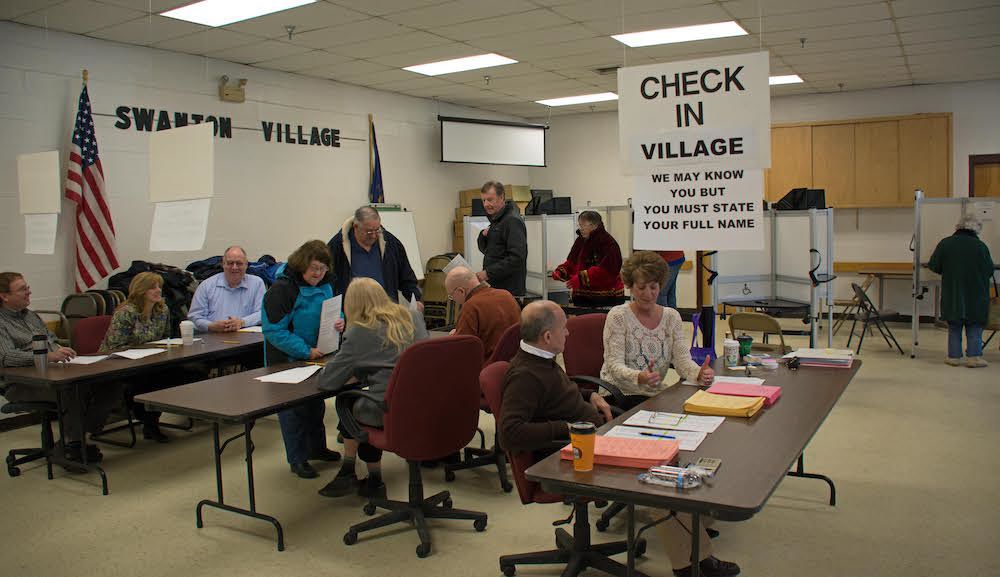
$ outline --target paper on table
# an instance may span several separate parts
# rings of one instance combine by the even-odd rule
[[[335,326],[336,321],[341,318],[342,295],[338,295],[322,302],[322,307],[318,338],[316,347],[325,355],[333,352],[339,349],[340,339],[340,335]]]
[[[715,431],[724,421],[725,417],[707,416],[702,416],[680,413],[656,412],[645,410],[640,410],[627,419],[624,425],[661,429],[696,431],[710,433]]]
[[[17,160],[19,200],[21,214],[48,214],[60,212],[62,193],[61,173],[58,150],[38,153],[18,155]]]
[[[465,260],[461,254],[458,254],[441,270],[446,274],[456,267],[463,266],[467,268],[472,269],[471,265]]]
[[[618,425],[605,433],[605,436],[613,437],[634,438],[650,439],[657,440],[656,435],[662,435],[666,434],[675,438],[679,443],[679,450],[692,451],[696,450],[701,443],[707,436],[706,432],[674,430],[665,433],[663,429],[658,429]],[[649,434],[643,435],[644,432]]]
[[[639,438],[610,437],[606,435],[598,435],[595,440],[595,449],[594,463],[599,464],[625,467],[644,468],[674,461],[680,444],[675,440],[656,440],[643,437]],[[561,458],[569,460],[573,459],[573,452],[571,444],[561,449]]]
[[[25,254],[50,255],[54,253],[57,230],[58,212],[49,214],[25,214]]]
[[[308,366],[299,367],[257,377],[254,379],[263,382],[269,382],[291,384],[297,384],[307,379],[322,367],[315,365],[306,365]]]
[[[109,356],[116,356],[131,359],[133,360],[140,359],[165,352],[165,349],[159,348],[143,348],[141,349],[130,349],[113,353]]]
[[[106,355],[97,355],[89,356],[79,355],[67,361],[68,364],[72,364],[87,365],[95,363],[103,360],[109,357]]]
[[[238,332],[251,333],[262,333],[262,326],[256,325],[257,326],[244,327],[238,330]]]
[[[208,198],[213,197],[214,185],[214,127],[211,122],[153,132],[149,137],[149,200],[155,203]]]
[[[162,339],[148,342],[147,344],[158,345],[156,344],[169,345],[182,345],[183,343],[182,338],[166,338]],[[203,338],[194,338],[193,342],[201,341]]]
[[[194,251],[202,249],[205,239],[210,208],[211,199],[200,199],[157,203],[155,207],[149,246],[149,251]]]

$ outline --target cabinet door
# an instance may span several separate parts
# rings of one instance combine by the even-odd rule
[[[904,204],[912,204],[914,189],[921,188],[927,197],[952,197],[951,185],[950,118],[943,116],[925,118],[899,119],[900,199]]]
[[[812,165],[812,126],[797,126],[795,127],[776,127],[771,129],[771,168],[767,171],[766,190],[766,199],[773,202],[780,199],[792,189],[802,187],[811,188],[813,180]]]
[[[899,139],[898,120],[879,122],[864,122],[855,124],[855,206],[898,206],[905,203],[900,201],[899,162]]]
[[[827,207],[854,207],[855,173],[854,124],[836,124],[812,126],[812,160],[813,188],[825,189]]]

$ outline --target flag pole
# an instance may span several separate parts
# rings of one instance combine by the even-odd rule
[[[84,85],[86,86],[88,82],[89,73],[88,69],[83,69],[82,72],[82,80]]]
[[[368,115],[369,125],[369,150],[370,170],[369,174],[371,179],[374,172],[374,153],[372,144],[373,120],[373,116],[370,112]]]

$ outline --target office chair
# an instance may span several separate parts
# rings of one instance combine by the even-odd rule
[[[891,350],[894,344],[902,356],[904,354],[898,342],[889,328],[881,317],[877,308],[867,295],[867,293],[857,283],[850,283],[858,301],[858,312],[853,321],[847,344],[849,349],[858,320],[858,316],[862,318],[864,322],[858,344],[856,354],[860,354],[860,349],[862,345],[864,337],[870,325],[874,325],[880,332]]]
[[[571,502],[573,507],[573,534],[560,527],[555,530],[556,549],[550,550],[501,556],[499,560],[500,570],[508,577],[515,575],[517,565],[566,564],[562,577],[575,577],[590,567],[621,577],[627,575],[627,567],[609,558],[608,556],[628,551],[628,544],[624,541],[596,544],[591,543],[588,516],[588,500],[549,493],[541,489],[540,485],[527,479],[525,471],[536,462],[533,451],[507,455],[522,504]],[[509,363],[501,361],[489,365],[480,372],[480,384],[494,413],[501,415],[503,386]],[[635,545],[637,557],[645,553],[646,546],[645,540],[638,539]],[[564,443],[558,443],[552,450],[559,450]],[[643,577],[643,573],[634,570],[633,575]],[[555,526],[569,521],[554,522]]]
[[[754,332],[760,332],[763,336],[762,342],[753,342],[751,350],[761,352],[782,355],[792,351],[791,347],[785,344],[780,324],[775,318],[763,313],[753,312],[737,312],[731,314],[728,322],[734,339],[739,333]],[[778,336],[780,344],[767,343],[768,336],[773,334]]]
[[[44,458],[46,462],[47,479],[53,479],[52,466],[51,460],[48,458],[55,446],[52,424],[58,417],[57,406],[55,402],[43,401],[9,401],[0,408],[0,412],[7,414],[35,414],[41,419],[40,447],[13,449],[9,450],[6,460],[7,472],[10,477],[16,477],[21,474],[20,465]],[[6,387],[0,386],[0,395],[6,394]]]
[[[477,532],[486,530],[487,513],[454,509],[448,490],[425,498],[419,461],[439,459],[458,451],[473,437],[478,423],[480,391],[477,376],[482,364],[483,349],[480,339],[470,336],[451,336],[417,342],[406,349],[396,363],[383,400],[364,390],[357,389],[340,392],[335,399],[339,418],[353,438],[398,455],[407,461],[409,472],[409,499],[404,502],[373,497],[364,507],[365,514],[374,515],[376,508],[388,509],[389,513],[350,527],[343,539],[346,545],[356,544],[359,533],[401,522],[412,522],[421,542],[415,551],[418,557],[426,557],[432,549],[426,518],[471,519]],[[352,408],[358,398],[368,398],[384,410],[383,429],[362,425],[355,419]]]
[[[507,493],[513,491],[513,486],[508,479],[506,455],[500,449],[495,426],[494,443],[488,450],[485,446],[485,433],[477,427],[477,432],[480,438],[480,447],[464,447],[462,461],[458,463],[450,463],[445,466],[445,480],[451,482],[455,480],[455,471],[485,466],[496,466],[502,490]],[[515,323],[503,333],[486,365],[501,360],[509,361],[519,349],[520,337],[520,323]],[[485,396],[481,394],[480,401],[480,410],[487,413],[491,412]]]

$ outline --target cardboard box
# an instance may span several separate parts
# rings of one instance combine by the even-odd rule
[[[454,227],[453,234],[456,236],[464,236],[464,221],[460,220],[455,220],[453,223]]]
[[[507,199],[517,202],[525,202],[529,201],[531,197],[530,192],[530,186],[526,185],[509,185],[505,184],[506,194]]]
[[[480,198],[480,189],[471,189],[463,190],[459,192],[460,198],[460,207],[471,207],[472,203],[472,199],[476,198]]]
[[[465,252],[464,236],[457,236],[456,234],[453,238],[452,252],[463,253]]]
[[[460,206],[455,209],[456,220],[462,220],[464,216],[471,216],[471,206]]]

